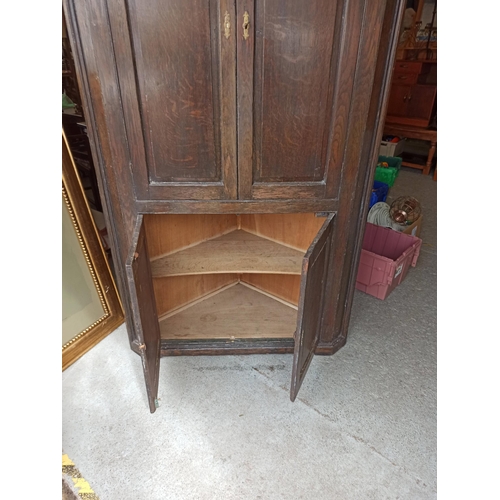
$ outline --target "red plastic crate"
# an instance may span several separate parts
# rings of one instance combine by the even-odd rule
[[[405,278],[410,267],[415,267],[417,262],[422,242],[420,238],[406,234],[387,228],[368,223],[367,222],[362,248],[356,283],[356,288],[377,298],[384,300]]]

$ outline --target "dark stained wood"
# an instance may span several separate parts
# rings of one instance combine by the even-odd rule
[[[330,255],[329,272],[325,290],[326,298],[324,303],[338,305],[339,296],[343,291],[338,281],[348,263],[349,255],[352,250],[348,244],[348,233],[355,208],[354,198],[361,188],[358,184],[357,176],[360,168],[365,166],[359,164],[367,109],[371,93],[371,78],[373,74],[377,43],[372,37],[379,35],[380,26],[376,26],[376,19],[369,22],[370,16],[380,15],[381,4],[368,8],[361,1],[350,5],[346,14],[347,30],[350,31],[351,23],[354,28],[354,35],[350,46],[345,47],[345,57],[354,72],[354,78],[347,82],[342,75],[345,91],[349,97],[345,105],[345,115],[339,111],[334,129],[334,144],[332,158],[343,165],[340,192],[339,206]],[[342,332],[334,329],[334,322],[343,313],[332,306],[326,309],[319,344],[332,344]],[[357,64],[353,68],[354,49],[358,59]],[[374,31],[369,29],[375,27]]]
[[[317,337],[309,337],[296,366],[294,393],[301,384],[300,372],[313,354],[332,354],[345,344],[361,242],[368,206],[367,200],[382,131],[401,15],[405,4],[402,0],[265,0],[155,0],[151,3],[137,0],[64,0],[89,131],[109,228],[132,349],[142,355],[150,405],[157,390],[157,355],[161,355],[293,352],[293,339],[232,342],[202,341],[157,341],[158,324],[149,263],[141,262],[147,246],[140,224],[142,214],[245,214],[321,212],[335,214],[335,223],[324,249],[324,306],[317,321],[317,302],[307,307],[306,320],[316,324]],[[126,260],[133,248],[134,227],[140,245],[139,262]],[[224,36],[224,17],[227,10],[232,28],[229,39]],[[243,37],[243,13],[249,12],[248,39]],[[183,169],[184,159],[194,158],[190,169]]]
[[[325,292],[325,285],[328,275],[327,271],[328,257],[330,251],[333,229],[334,215],[330,215],[306,253],[303,260],[301,286],[297,319],[297,328],[295,334],[295,345],[290,395],[291,402],[295,400],[313,356],[317,345],[321,329]]]
[[[346,344],[347,338],[345,337],[339,337],[332,343],[327,346],[321,344],[321,336],[315,349],[315,355],[333,355],[341,348]]]
[[[306,199],[337,198],[338,184],[341,174],[341,162],[331,161],[332,135],[339,113],[343,116],[348,113],[349,93],[356,65],[357,35],[360,25],[351,17],[343,21],[344,8],[348,10],[350,3],[344,1],[316,0],[309,2],[298,0],[284,2],[277,0],[265,2],[242,2],[238,9],[240,15],[247,9],[250,14],[250,37],[246,40],[239,36],[237,49],[238,65],[238,133],[239,197],[249,199],[287,198]]]
[[[237,43],[236,47],[237,81],[237,107],[238,127],[237,134],[238,160],[238,199],[252,199],[252,180],[253,134],[253,118],[251,113],[253,100],[253,85],[254,71],[253,67],[255,39],[254,27],[255,23],[255,15],[254,0],[238,0],[236,14],[236,35]],[[244,39],[242,25],[245,12],[249,12],[248,38]]]
[[[219,14],[218,25],[222,26],[228,14],[230,26],[230,37],[222,36],[224,30],[220,29],[220,58],[219,75],[221,100],[221,149],[224,186],[224,199],[234,199],[238,198],[237,139],[237,110],[236,93],[237,89],[236,80],[236,43],[237,29],[236,9],[234,0],[219,0]]]
[[[219,106],[217,62],[211,51],[211,25],[218,26],[210,18],[212,5],[203,0],[150,0],[146,2],[134,0],[127,1],[138,88],[138,95],[143,121],[143,132],[147,146],[149,177],[152,183],[171,182],[216,182],[221,180],[221,163],[218,133],[220,129],[219,118],[214,112]]]
[[[233,341],[212,340],[208,341],[203,340],[199,341],[179,341],[162,339],[160,355],[163,356],[209,355],[272,354],[293,354],[294,350],[294,339],[281,339],[277,340],[259,339],[236,339]],[[317,347],[315,350],[315,355],[332,355],[345,345],[347,338],[342,338],[333,345],[329,347]]]
[[[390,87],[390,76],[395,57],[399,32],[405,4],[399,0],[386,0],[385,9],[372,5],[373,10],[381,9],[383,18],[376,21],[381,27],[381,37],[375,61],[370,63],[375,68],[374,85],[370,100],[367,121],[371,125],[365,129],[360,160],[358,187],[356,196],[351,202],[351,220],[347,223],[343,220],[346,215],[345,207],[346,199],[342,200],[342,214],[339,210],[336,228],[345,227],[341,234],[346,240],[347,256],[341,245],[333,245],[331,254],[330,269],[325,302],[333,305],[325,310],[322,331],[317,349],[334,352],[344,345],[348,330],[360,253],[369,205],[368,194],[373,185],[374,169],[378,156],[379,146],[383,131],[384,118],[386,114]]]
[[[76,17],[77,29],[87,42],[82,47],[86,70],[86,80],[83,87],[88,87],[86,108],[92,107],[91,113],[84,113],[89,119],[88,129],[93,129],[93,123],[99,123],[105,126],[98,136],[99,148],[102,155],[102,161],[97,161],[105,166],[107,174],[105,191],[109,192],[114,208],[111,220],[114,221],[124,245],[120,245],[123,258],[131,244],[135,212],[133,180],[129,166],[130,161],[127,138],[120,101],[119,84],[114,70],[113,47],[109,30],[107,26],[107,12],[105,4],[99,0],[88,0],[88,1],[71,3],[71,13]]]
[[[132,118],[127,124],[132,143],[137,153],[133,170],[140,199],[236,199],[235,66],[235,37],[227,39],[223,36],[223,19],[225,11],[234,11],[234,4],[228,0],[155,0],[148,2],[133,0],[109,0],[110,17],[120,77],[124,84],[123,103],[125,112]]]
[[[337,14],[338,25],[336,29],[340,33],[339,40],[336,44],[335,51],[337,55],[337,63],[335,75],[332,100],[327,104],[333,108],[332,119],[329,132],[326,162],[329,164],[326,179],[326,197],[339,197],[341,193],[342,174],[346,166],[344,160],[345,148],[350,126],[350,110],[356,96],[353,96],[354,77],[357,65],[363,62],[357,60],[359,48],[365,2],[361,1],[339,3],[337,8],[342,10]]]
[[[236,339],[231,341],[214,339],[210,341],[203,340],[191,341],[184,341],[168,340],[162,339],[161,344],[161,356],[203,355],[229,355],[252,354],[290,354],[294,352],[294,339],[284,339],[275,340],[265,339]]]
[[[318,146],[318,138],[324,137],[327,118],[326,102],[328,98],[330,69],[335,31],[335,2],[328,0],[313,0],[306,2],[299,0],[291,0],[285,3],[276,1],[257,2],[255,6],[255,55],[253,112],[255,123],[253,169],[254,183],[292,182],[322,182],[325,172],[325,164],[321,161],[322,151]]]
[[[243,201],[186,201],[182,202],[163,200],[165,201],[159,201],[137,202],[136,206],[139,212],[145,214],[187,214],[191,213],[202,214],[226,214],[281,213],[334,212],[338,209],[338,202],[334,200],[324,200],[320,199],[316,200],[288,200],[271,200],[259,201],[255,200]]]
[[[130,297],[124,267],[131,244],[136,212],[133,178],[129,169],[130,159],[123,115],[120,110],[119,84],[114,71],[113,48],[107,25],[107,11],[101,0],[91,0],[84,3],[71,0],[63,0],[63,5],[69,37],[71,42],[88,134],[100,192],[116,273],[117,283],[126,318],[131,317]],[[137,339],[133,323],[126,321],[130,343]]]
[[[134,323],[138,338],[135,342],[140,350],[147,390],[149,405],[152,414],[156,409],[156,401],[158,392],[160,347],[160,334],[153,287],[145,230],[142,216],[138,216],[134,236],[136,243],[132,247],[126,266],[127,277],[129,282]]]

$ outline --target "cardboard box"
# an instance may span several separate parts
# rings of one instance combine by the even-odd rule
[[[404,231],[401,231],[405,234],[408,234],[413,236],[420,237],[421,229],[422,225],[423,215],[421,214],[417,220],[412,224],[411,225],[406,227]]]

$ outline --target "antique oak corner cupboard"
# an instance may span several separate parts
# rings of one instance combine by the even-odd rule
[[[63,0],[84,104],[84,110],[99,178],[131,347],[141,356],[151,412],[157,404],[160,356],[262,353],[294,353],[290,397],[295,398],[314,354],[332,354],[345,344],[374,167],[382,131],[403,4],[402,0]]]

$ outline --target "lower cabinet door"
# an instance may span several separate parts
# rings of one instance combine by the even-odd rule
[[[391,90],[388,106],[387,116],[390,117],[402,117],[406,116],[407,100],[411,90],[411,86],[403,85],[392,85]]]
[[[141,356],[145,379],[149,404],[151,413],[155,412],[157,399],[159,378],[160,334],[152,281],[150,262],[146,237],[142,214],[137,219],[134,235],[134,243],[125,267],[130,290],[133,327],[137,338],[136,343]]]
[[[318,234],[310,246],[304,257],[302,266],[301,285],[295,342],[290,398],[294,402],[311,362],[320,334],[324,305],[325,286],[327,278],[328,257],[331,246],[331,242],[333,234],[333,222],[334,216],[332,213],[325,221]]]
[[[414,120],[421,120],[422,124],[415,123],[416,126],[428,126],[429,122],[431,118],[436,94],[436,86],[430,85],[416,85],[411,88],[410,96],[408,100],[407,117]]]

